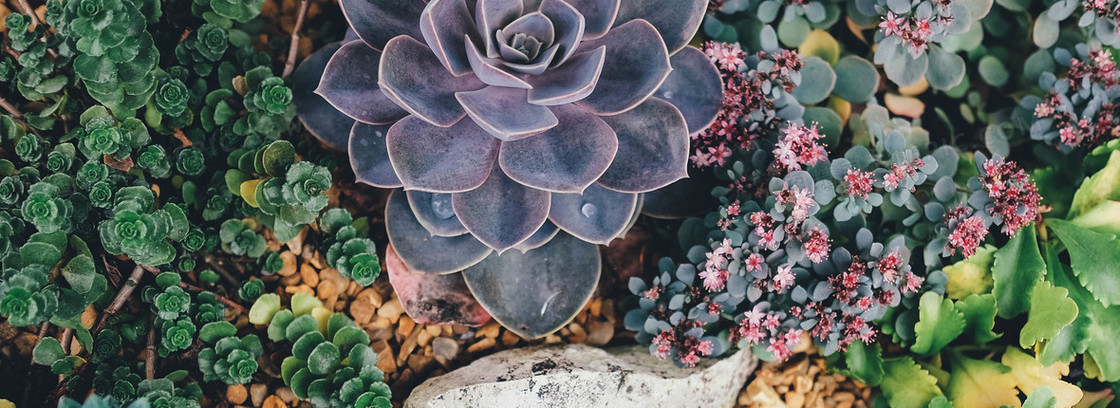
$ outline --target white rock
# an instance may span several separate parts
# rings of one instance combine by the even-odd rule
[[[721,359],[703,359],[695,368],[680,368],[669,362],[650,355],[647,346],[627,346],[607,350],[581,345],[554,345],[504,351],[480,359],[467,366],[428,380],[415,389],[404,404],[404,408],[480,407],[563,407],[582,408],[605,407],[732,407],[747,379],[757,365],[757,359],[746,350]]]

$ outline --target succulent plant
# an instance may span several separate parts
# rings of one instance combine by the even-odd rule
[[[100,236],[107,251],[114,254],[127,254],[138,263],[154,266],[166,264],[174,260],[176,252],[172,242],[182,241],[186,236],[189,226],[186,214],[180,206],[168,203],[163,208],[155,209],[155,197],[151,189],[141,187],[126,187],[115,192],[113,208],[113,218],[103,221],[99,226]]]
[[[358,181],[380,187],[406,189],[392,194],[386,213],[391,245],[410,270],[430,274],[462,273],[475,297],[503,324],[524,337],[535,338],[557,330],[583,306],[597,281],[599,269],[595,247],[624,233],[640,209],[641,196],[686,176],[688,136],[709,126],[717,112],[723,90],[718,71],[701,50],[687,46],[704,16],[706,1],[604,0],[509,0],[405,2],[346,0],[340,5],[358,39],[329,47],[309,59],[297,73],[295,94],[308,96],[310,88],[323,98],[297,99],[302,121],[333,146],[343,145],[337,134],[339,112],[354,121],[347,146]],[[561,253],[569,267],[544,267],[548,278],[538,276],[515,297],[497,286],[520,279],[522,265],[562,264]],[[573,274],[570,268],[577,264],[590,269]],[[530,317],[526,310],[547,311]]]
[[[199,370],[203,373],[205,382],[219,380],[229,385],[246,384],[252,380],[252,376],[258,371],[258,365],[256,360],[262,356],[263,350],[260,339],[256,335],[252,334],[239,338],[235,337],[236,329],[224,331],[227,336],[215,339],[213,334],[209,340],[215,340],[213,347],[205,348],[198,353]],[[224,322],[217,322],[203,327],[202,333],[206,333],[208,328],[217,327],[211,325],[222,325],[233,329],[231,324]]]
[[[1056,43],[1059,37],[1060,23],[1075,15],[1078,10],[1082,12],[1075,23],[1093,38],[1104,44],[1113,47],[1120,47],[1120,3],[1114,0],[1059,0],[1050,4],[1047,10],[1039,15],[1034,27],[1034,40],[1039,47],[1048,48]]]
[[[1039,87],[1049,92],[1042,98],[1031,95],[1020,100],[1020,106],[1031,111],[1033,122],[1030,129],[1031,138],[1057,146],[1067,152],[1077,147],[1092,148],[1112,138],[1120,125],[1120,106],[1115,102],[1120,96],[1120,73],[1108,49],[1091,49],[1084,43],[1076,45],[1077,57],[1072,57],[1067,49],[1054,49],[1055,58],[1062,54],[1068,58],[1059,59],[1059,63],[1068,67],[1065,77],[1060,79],[1050,72],[1043,72],[1039,78]]]

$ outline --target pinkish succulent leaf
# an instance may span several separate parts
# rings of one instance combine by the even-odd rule
[[[534,234],[524,241],[515,246],[514,249],[524,253],[530,250],[538,248],[544,245],[557,236],[560,231],[556,225],[550,221],[546,221]]]
[[[635,212],[638,201],[638,194],[614,192],[598,185],[593,185],[581,194],[553,194],[549,219],[563,230],[585,241],[597,244],[606,244],[624,232]]]
[[[566,2],[559,0],[544,0],[541,5],[539,11],[551,21],[554,22],[555,38],[555,43],[558,48],[557,55],[551,63],[551,67],[556,67],[566,62],[569,57],[573,55],[582,39],[585,28],[585,20],[578,10]]]
[[[506,176],[497,165],[483,185],[476,189],[452,195],[453,210],[463,225],[480,241],[499,252],[510,248],[526,240],[544,224],[549,211],[549,197],[550,193],[522,185]]]
[[[430,325],[459,324],[476,327],[485,324],[491,317],[474,298],[466,284],[462,274],[458,273],[436,276],[410,271],[397,254],[392,245],[389,245],[386,250],[385,262],[389,280],[403,307],[407,314],[418,323]]]
[[[293,98],[300,120],[311,134],[331,147],[346,152],[351,128],[353,124],[353,119],[338,111],[320,96],[314,93],[318,85],[325,67],[331,56],[341,47],[341,43],[336,42],[327,45],[313,53],[298,66],[293,74]]]
[[[541,75],[528,78],[534,86],[528,91],[528,101],[533,104],[546,106],[568,104],[584,99],[593,92],[603,69],[605,58],[605,46],[578,54],[563,65],[554,69],[547,71]]]
[[[532,86],[519,77],[497,66],[501,65],[501,61],[486,57],[481,52],[475,45],[469,36],[465,36],[464,40],[467,58],[474,73],[481,81],[489,85],[504,87],[527,89],[531,89]]]
[[[424,0],[340,0],[339,3],[351,29],[371,47],[382,50],[389,40],[400,35],[407,35],[417,39],[423,38],[417,23],[425,5]]]
[[[407,198],[402,190],[396,190],[390,196],[386,205],[386,228],[390,242],[400,257],[412,272],[427,274],[446,274],[456,272],[475,264],[485,258],[492,250],[469,234],[452,237],[432,236],[418,221],[409,205]]]
[[[358,121],[374,125],[390,124],[409,114],[379,90],[377,69],[382,53],[371,48],[364,41],[353,41],[341,46],[326,65],[320,82],[315,92],[320,95],[339,111]]]
[[[564,0],[581,13],[585,21],[584,40],[596,39],[602,36],[613,26],[619,11],[620,5],[620,0]]]
[[[592,50],[601,46],[606,46],[606,55],[604,67],[594,91],[578,103],[601,115],[614,115],[631,109],[644,101],[660,87],[671,70],[670,66],[669,55],[660,36],[650,23],[640,20],[636,20],[614,28],[601,38],[583,42],[579,51]]]
[[[657,29],[671,54],[675,53],[687,45],[696,33],[706,14],[708,0],[628,0],[622,2],[615,24],[616,28],[634,20],[641,19],[649,22]]]
[[[619,149],[614,161],[598,182],[605,187],[619,192],[641,193],[655,190],[687,176],[689,137],[685,120],[680,111],[667,102],[656,98],[651,98],[634,109],[619,115],[602,117],[615,131],[619,140]]]
[[[552,20],[539,11],[536,12],[526,13],[501,29],[509,40],[514,40],[513,36],[520,34],[534,39],[539,42],[538,46],[535,51],[538,54],[545,49],[551,46],[555,40],[555,27]],[[534,55],[526,55],[526,60],[522,62],[528,62],[536,59]],[[524,54],[521,50],[516,52]]]
[[[448,72],[428,47],[411,37],[400,36],[391,40],[386,44],[380,63],[378,85],[389,98],[414,115],[434,125],[444,127],[451,126],[467,115],[453,95],[457,92],[481,89],[486,85],[473,76],[455,77]]]
[[[503,65],[513,71],[527,75],[539,75],[546,71],[555,57],[559,49],[559,45],[554,45],[546,49],[538,55],[534,61],[526,63],[513,62],[509,61],[503,61]],[[500,49],[504,49],[509,47],[502,45]]]
[[[500,255],[496,253],[474,266],[463,271],[463,275],[475,299],[504,327],[527,339],[539,338],[558,330],[574,318],[590,298],[598,282],[601,271],[600,255],[597,246],[562,233],[543,246],[529,251],[523,254],[518,251],[510,251]]]
[[[456,97],[473,121],[496,138],[503,140],[516,140],[540,133],[556,126],[558,122],[556,116],[546,107],[527,103],[527,90],[492,86],[481,90],[456,93]]]
[[[677,107],[685,117],[690,134],[702,131],[713,123],[722,106],[723,85],[719,71],[704,52],[694,47],[685,47],[670,58],[673,70],[655,94],[656,97],[663,99]]]
[[[552,108],[558,119],[559,125],[542,133],[520,140],[503,142],[499,152],[498,163],[510,178],[522,184],[546,191],[572,193],[581,192],[597,180],[610,165],[618,149],[618,140],[610,126],[600,118],[576,106],[570,105],[561,105]]]
[[[434,126],[414,116],[409,116],[393,125],[386,138],[388,154],[396,173],[406,188],[432,192],[451,193],[472,190],[483,184],[495,163],[500,142],[481,129],[471,120],[462,120],[450,127],[445,128]]]
[[[497,43],[494,36],[495,32],[515,20],[523,14],[523,4],[521,0],[479,0],[476,4],[475,18],[477,27],[483,42],[483,49],[487,58],[499,58],[499,53]]]
[[[420,29],[426,43],[443,66],[454,76],[459,77],[469,74],[471,70],[461,40],[465,36],[469,36],[476,43],[481,43],[474,19],[466,0],[431,0],[424,9],[420,18]]]
[[[430,193],[413,190],[406,192],[409,204],[418,221],[431,235],[445,237],[460,236],[468,232],[455,215],[452,207],[451,194],[437,193]]]
[[[386,138],[390,128],[390,125],[370,125],[359,122],[355,122],[350,132],[348,152],[352,168],[355,174],[356,181],[380,188],[398,188],[403,186],[394,169],[389,159],[386,142]]]

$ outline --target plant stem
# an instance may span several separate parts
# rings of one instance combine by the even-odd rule
[[[73,329],[68,328],[63,331],[60,342],[64,352],[66,355],[70,355],[71,344],[73,336]],[[61,374],[58,377],[60,385],[65,378],[65,375]]]
[[[156,330],[154,327],[154,320],[148,330],[145,365],[145,373],[146,379],[154,379],[156,370],[156,353],[155,338]]]
[[[234,309],[242,314],[246,313],[246,309],[241,305],[230,299],[214,292],[210,290],[206,289],[180,281],[178,286],[184,289],[199,292],[208,292],[214,295],[216,299],[225,305]]]
[[[21,118],[23,115],[17,108],[4,98],[0,96],[0,106],[12,116],[16,118]]]
[[[221,262],[210,255],[206,255],[204,258],[204,262],[230,283],[232,286],[236,287],[240,285],[240,283],[232,273],[221,264]]]
[[[286,78],[291,75],[294,69],[299,46],[301,28],[304,23],[309,6],[309,0],[301,0],[296,21],[291,34],[291,41],[287,58],[284,70],[282,74],[282,78]]]
[[[120,310],[131,295],[143,275],[145,268],[141,266],[137,265],[126,282],[124,282],[109,307],[105,309],[95,328],[91,333],[97,333],[105,326],[108,318],[114,315]]]

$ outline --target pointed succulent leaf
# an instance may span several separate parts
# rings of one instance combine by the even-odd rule
[[[464,47],[461,40],[468,35],[475,44],[481,42],[470,7],[466,0],[433,0],[428,2],[421,15],[419,20],[421,32],[425,41],[441,64],[452,74],[457,77],[469,74],[471,70]]]
[[[669,59],[673,70],[654,95],[676,106],[682,113],[686,120],[690,134],[699,132],[713,123],[722,106],[723,85],[719,71],[704,52],[694,47],[685,47]]]
[[[418,22],[426,4],[421,0],[340,0],[340,6],[352,30],[371,47],[382,50],[390,40],[400,35],[406,35],[416,39],[422,38]]]
[[[555,115],[546,107],[528,103],[528,90],[503,87],[488,87],[483,89],[472,91],[458,92],[454,95],[467,113],[476,124],[495,137],[502,140],[516,140],[540,133],[556,126],[558,121]]]
[[[579,193],[597,180],[609,167],[618,149],[618,140],[613,129],[600,118],[576,106],[563,105],[551,108],[560,122],[557,126],[542,133],[520,140],[503,142],[500,149],[498,160],[500,166],[511,179],[523,184],[546,191],[570,193]]]
[[[523,185],[507,177],[501,169],[495,166],[494,170],[483,185],[476,189],[452,195],[452,204],[455,214],[471,234],[483,243],[500,252],[510,248],[528,238],[542,226],[548,215],[550,204],[550,193]]]
[[[353,41],[341,46],[339,50],[333,54],[323,71],[321,80],[315,92],[323,97],[337,110],[358,121],[375,125],[391,124],[409,114],[382,92],[378,85],[378,67],[383,54],[361,41]]]
[[[706,14],[708,2],[704,0],[628,0],[622,2],[615,24],[615,29],[630,21],[640,19],[650,22],[657,30],[667,46],[670,53],[675,53],[687,45],[696,34]]]
[[[409,205],[417,219],[432,236],[453,237],[467,233],[467,229],[460,223],[453,210],[450,194],[434,193],[428,193],[414,190],[406,192]]]
[[[621,193],[609,190],[598,185],[593,185],[581,193],[561,194],[553,193],[549,219],[563,230],[583,240],[598,244],[606,244],[623,233],[637,207],[638,195],[630,193]]]
[[[385,259],[389,280],[403,307],[410,317],[422,324],[460,324],[477,327],[490,320],[490,316],[475,299],[468,288],[461,272],[443,275],[433,275],[411,271],[397,255],[395,248],[391,245],[387,248]]]
[[[582,241],[568,234],[561,234],[545,245],[522,254],[517,251],[510,251],[501,255],[493,254],[485,260],[463,272],[468,286],[479,302],[499,323],[516,334],[529,339],[540,338],[559,329],[574,318],[591,296],[598,281],[601,269],[599,250],[596,246]]]
[[[656,98],[651,98],[634,109],[622,114],[603,118],[614,130],[619,140],[618,153],[614,161],[598,182],[609,189],[623,192],[641,193],[655,190],[687,176],[689,140],[686,122],[680,111],[667,102]]]
[[[606,47],[600,47],[576,55],[563,65],[539,75],[530,77],[528,81],[532,84],[532,89],[528,91],[528,102],[533,104],[549,106],[573,103],[585,98],[593,92],[602,73],[605,61]]]
[[[579,103],[597,114],[610,115],[628,111],[643,102],[659,88],[671,71],[668,51],[664,48],[662,40],[653,26],[644,20],[636,20],[614,28],[601,38],[584,42],[581,46],[581,51],[592,50],[602,46],[606,47],[606,56],[602,72],[593,92]]]
[[[491,249],[470,234],[466,234],[454,237],[445,237],[431,236],[416,218],[403,191],[397,190],[391,194],[386,205],[386,229],[391,243],[402,260],[413,273],[442,274],[457,272],[482,260],[490,253]]]
[[[388,154],[396,174],[407,189],[447,193],[468,191],[482,186],[494,166],[500,141],[483,130],[470,120],[462,120],[453,126],[446,128],[434,126],[414,116],[410,116],[398,122],[390,128],[386,138]]]
[[[621,0],[564,0],[577,10],[583,16],[585,23],[583,38],[587,40],[598,38],[604,35],[614,24],[619,12]]]
[[[354,122],[349,132],[349,139],[346,148],[356,181],[382,188],[396,188],[404,186],[391,163],[386,142],[391,126],[383,125],[370,125],[359,122]]]
[[[337,50],[341,47],[341,43],[331,43],[314,52],[297,67],[293,74],[293,99],[299,119],[312,135],[336,149],[346,151],[348,144],[348,140],[352,119],[348,116],[340,112],[322,97],[314,93],[319,83],[327,63]]]
[[[485,85],[473,75],[457,77],[448,72],[428,47],[412,38],[402,36],[393,39],[386,45],[380,60],[378,84],[387,96],[410,113],[434,125],[444,127],[453,125],[466,115],[455,96],[456,92],[482,89]]]
[[[542,246],[550,241],[557,236],[560,230],[555,224],[550,221],[546,221],[534,234],[524,241],[518,244],[515,248],[523,253],[530,250]]]

